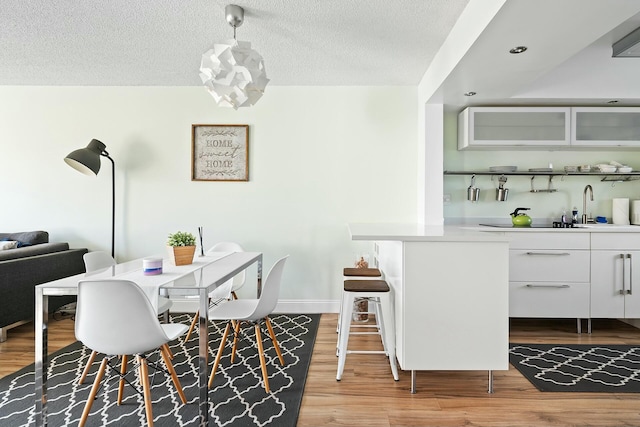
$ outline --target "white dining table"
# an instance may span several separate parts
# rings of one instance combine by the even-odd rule
[[[199,426],[207,426],[209,421],[208,402],[208,296],[210,292],[253,264],[257,264],[257,297],[261,294],[262,278],[262,252],[216,252],[201,256],[196,256],[192,264],[177,267],[168,259],[163,259],[163,274],[151,276],[144,275],[142,266],[143,258],[115,265],[98,271],[71,276],[36,286],[35,329],[35,398],[36,426],[47,426],[48,317],[49,319],[48,300],[50,296],[77,295],[80,280],[109,279],[130,280],[139,285],[147,295],[153,306],[157,308],[158,295],[162,292],[170,295],[198,297],[199,305],[199,352],[198,356]]]

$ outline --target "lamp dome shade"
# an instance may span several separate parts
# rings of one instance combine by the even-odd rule
[[[106,147],[105,144],[98,140],[92,139],[90,143],[84,148],[73,151],[64,158],[64,161],[69,165],[80,172],[87,175],[97,175],[100,169],[101,162],[100,157]]]

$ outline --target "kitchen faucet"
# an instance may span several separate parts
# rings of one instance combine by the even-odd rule
[[[582,224],[587,224],[589,220],[586,209],[586,204],[587,190],[589,190],[590,194],[590,200],[592,201],[594,200],[593,191],[591,185],[586,185],[584,189],[583,196],[583,207]]]

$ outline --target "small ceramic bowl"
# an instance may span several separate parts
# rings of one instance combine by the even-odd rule
[[[565,166],[564,169],[565,172],[577,172],[578,168],[577,166]]]
[[[591,170],[591,166],[589,165],[581,165],[579,168],[580,172],[590,172]]]
[[[628,173],[632,172],[633,168],[628,166],[621,166],[617,168],[617,172],[624,173]]]

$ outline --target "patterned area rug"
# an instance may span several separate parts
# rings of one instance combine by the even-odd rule
[[[597,392],[636,393],[640,392],[640,347],[625,345],[565,345],[533,344],[510,344],[510,363],[519,371],[537,388],[541,391],[562,392]]]
[[[267,333],[263,335],[271,392],[267,395],[262,385],[262,376],[252,327],[244,328],[248,336],[239,343],[235,362],[231,365],[229,344],[226,349],[209,395],[210,413],[210,426],[296,426],[307,373],[316,336],[320,315],[288,314],[271,316],[271,320],[285,361],[285,367],[281,366]],[[53,354],[49,361],[48,402],[48,425],[53,426],[77,425],[101,359],[97,357],[92,371],[82,386],[76,383],[91,352],[81,344],[77,342]],[[169,377],[158,371],[152,378],[152,391],[154,426],[197,426],[198,394],[196,379],[197,370],[198,334],[194,333],[187,343],[181,340],[171,343],[171,349],[175,357],[173,362],[188,401],[187,405],[182,405]],[[146,425],[143,397],[129,386],[125,387],[125,398],[119,407],[116,403],[118,376],[110,375],[94,403],[86,426],[135,426]],[[0,427],[34,426],[34,367],[32,365],[0,380]],[[210,370],[226,324],[217,323],[210,327]],[[128,377],[135,387],[140,388],[133,364],[129,363]],[[189,315],[172,316],[171,322],[190,322]],[[149,357],[149,363],[157,360],[159,356],[155,353]]]

